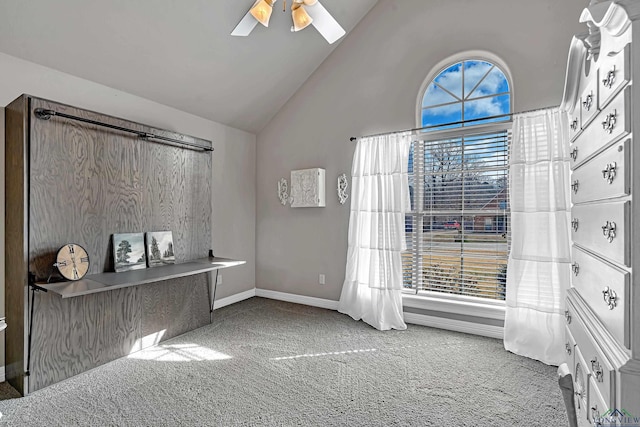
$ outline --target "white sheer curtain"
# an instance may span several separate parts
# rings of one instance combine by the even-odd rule
[[[556,366],[564,360],[564,316],[565,294],[570,284],[570,172],[566,129],[558,109],[551,109],[515,116],[509,168],[511,211],[511,247],[508,265],[504,346],[509,351]]]
[[[338,310],[357,320],[361,320],[380,330],[406,329],[402,307],[402,262],[401,251],[406,249],[405,232],[405,214],[409,206],[408,161],[410,139],[407,134],[395,134],[360,139],[357,144],[352,167],[352,186],[346,273]]]

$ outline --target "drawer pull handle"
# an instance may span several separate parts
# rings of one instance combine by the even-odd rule
[[[617,296],[616,292],[608,287],[605,287],[603,291],[602,290],[604,302],[608,305],[609,309],[612,310],[617,306]]]
[[[578,276],[580,267],[579,264],[580,263],[574,262],[571,266],[573,273],[576,276]]]
[[[572,191],[573,189],[574,194],[577,194],[579,189],[579,180],[575,180],[571,185]]]
[[[616,223],[612,221],[606,221],[605,225],[601,227],[603,232],[604,237],[606,238],[609,243],[612,243],[616,236]]]
[[[585,99],[582,104],[583,104],[583,107],[588,111],[589,111],[593,104],[593,92],[591,92]]]
[[[608,133],[611,134],[616,124],[617,110],[614,110],[614,112],[607,115],[604,121],[602,122],[603,130]]]
[[[578,149],[579,148],[575,147],[571,150],[570,155],[571,159],[572,158],[574,162],[577,160],[578,150]]]
[[[617,166],[617,162],[613,162],[607,164],[606,168],[602,170],[603,178],[610,184],[612,184],[616,176]]]
[[[572,351],[572,347],[568,341],[565,346],[566,351],[568,355],[571,355]]]
[[[571,222],[571,225],[575,233],[578,229],[579,221],[577,218],[573,218]]]
[[[570,324],[571,322],[571,315],[569,311],[567,310],[566,309],[564,314],[567,324]]]
[[[615,81],[615,73],[616,75],[615,64],[612,69],[608,71],[606,76],[602,81],[604,87],[611,89]]]
[[[595,405],[590,408],[591,410],[591,422],[592,420],[594,426],[596,427],[600,427],[603,425],[602,422],[600,414],[598,410],[597,405]]]
[[[603,374],[604,374],[601,366],[596,357],[594,357],[591,361],[592,372],[593,372],[596,378],[597,382],[603,382],[604,379]]]
[[[576,131],[578,127],[578,119],[576,118],[571,122],[570,127],[573,131]]]
[[[581,409],[581,403],[584,395],[584,391],[574,391],[574,394],[577,399],[577,408],[580,409]]]

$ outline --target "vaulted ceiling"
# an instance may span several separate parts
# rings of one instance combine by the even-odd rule
[[[258,133],[344,38],[330,46],[312,26],[295,34],[290,32],[291,18],[288,0],[287,13],[282,13],[282,0],[276,2],[269,29],[258,25],[249,37],[231,37],[230,33],[255,0],[164,0],[142,1],[120,0],[7,0],[0,2],[0,51],[36,63],[170,106],[205,118],[254,133]],[[377,0],[320,0],[347,32],[346,36],[377,2]]]

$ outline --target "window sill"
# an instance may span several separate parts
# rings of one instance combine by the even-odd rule
[[[486,300],[478,298],[462,297],[451,295],[444,295],[432,292],[423,291],[418,294],[410,293],[403,293],[403,306],[408,307],[425,310],[452,313],[468,316],[499,320],[504,321],[505,315],[505,305],[504,301]]]

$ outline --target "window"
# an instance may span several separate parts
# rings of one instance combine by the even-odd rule
[[[504,299],[505,291],[509,230],[508,155],[511,102],[509,79],[500,68],[486,60],[464,60],[442,68],[426,87],[419,107],[419,124],[425,128],[412,144],[409,160],[409,174],[411,209],[406,218],[407,251],[403,257],[404,287],[417,292],[434,292],[493,299]]]
[[[435,77],[428,86],[423,96],[421,122],[421,127],[436,126],[439,130],[490,122],[510,120],[509,116],[488,119],[484,118],[504,115],[510,112],[510,102],[511,98],[507,79],[504,73],[496,66],[486,61],[472,60],[467,60],[450,65]],[[453,125],[442,125],[446,123],[458,123]]]

